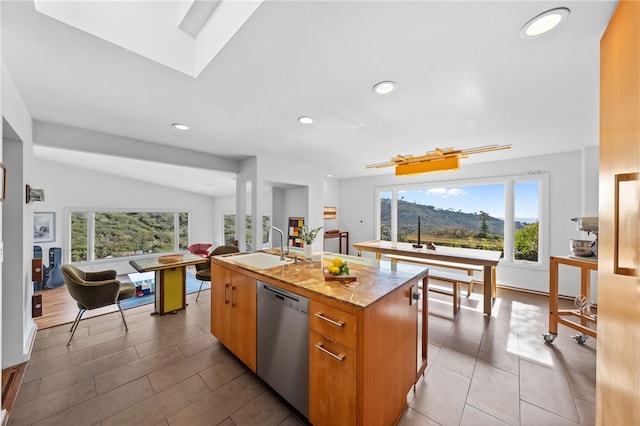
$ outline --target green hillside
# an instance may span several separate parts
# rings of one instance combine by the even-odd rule
[[[412,203],[401,200],[398,200],[398,232],[404,234],[411,234],[417,232],[417,221],[419,216],[421,220],[421,232],[433,235],[454,231],[461,231],[465,233],[480,233],[482,222],[479,213],[469,213],[447,209],[441,209],[426,205]],[[488,216],[487,223],[489,234],[503,236],[504,220]],[[383,198],[381,206],[381,218],[383,223],[390,221],[391,207],[391,200]]]
[[[482,211],[472,213],[440,208],[398,200],[398,241],[404,241],[413,242],[417,241],[417,228],[418,216],[421,221],[421,241],[431,241],[437,244],[496,249],[502,249],[504,233],[504,220],[493,217]],[[381,199],[381,235],[383,239],[390,239],[391,207],[391,199]],[[527,224],[516,222],[516,230],[524,228]]]
[[[158,253],[174,251],[175,219],[173,212],[96,212],[94,226],[94,250],[96,259],[115,257],[129,256],[138,253]],[[72,248],[71,257],[72,261],[82,261],[88,259],[87,246],[87,214],[83,212],[77,212],[72,215]],[[188,241],[188,213],[179,213],[179,248],[182,250],[186,249]]]

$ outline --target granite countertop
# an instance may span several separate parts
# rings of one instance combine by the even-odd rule
[[[333,253],[324,252],[322,261],[297,260],[298,262],[266,269],[259,269],[236,262],[228,261],[229,256],[217,256],[212,258],[215,262],[219,261],[233,267],[245,270],[261,276],[307,290],[307,291],[354,305],[360,308],[364,308],[415,277],[427,274],[428,268],[414,265],[405,265],[397,270],[391,270],[390,262],[378,261]],[[349,263],[351,275],[355,275],[356,281],[351,282],[325,281],[324,272],[327,265],[336,257],[340,257]],[[279,253],[278,250],[270,249],[264,252]]]

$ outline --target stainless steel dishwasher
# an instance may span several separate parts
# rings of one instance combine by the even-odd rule
[[[308,419],[309,410],[309,338],[308,299],[273,285],[258,281],[257,296],[257,375]]]

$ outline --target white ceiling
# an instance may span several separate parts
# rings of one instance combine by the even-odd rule
[[[33,118],[236,159],[264,155],[282,159],[282,168],[293,161],[314,163],[338,179],[393,172],[393,168],[369,171],[364,165],[383,162],[398,154],[422,154],[438,147],[464,149],[493,144],[512,144],[511,150],[479,154],[461,162],[465,164],[573,150],[598,144],[599,41],[617,2],[608,1],[406,1],[264,1],[196,78],[188,75],[37,12],[32,1],[2,1],[2,57]],[[540,38],[525,41],[518,36],[524,23],[543,11],[562,5],[572,11],[566,24]],[[370,88],[380,80],[396,80],[399,89],[388,96],[375,95]],[[116,158],[116,173],[132,169],[123,158]],[[303,114],[315,117],[313,125],[300,125],[296,119]],[[202,187],[190,191],[213,194],[204,184],[212,177],[199,176]],[[185,122],[192,130],[179,132],[169,126],[174,122]],[[36,155],[53,159],[52,150],[39,150]],[[166,164],[158,172],[167,176]],[[140,31],[140,37],[149,37],[148,31]]]

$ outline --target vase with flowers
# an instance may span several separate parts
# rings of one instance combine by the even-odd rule
[[[311,259],[313,252],[313,243],[315,240],[319,231],[323,228],[319,227],[310,229],[304,226],[300,229],[298,237],[304,242],[304,255],[306,259]]]

